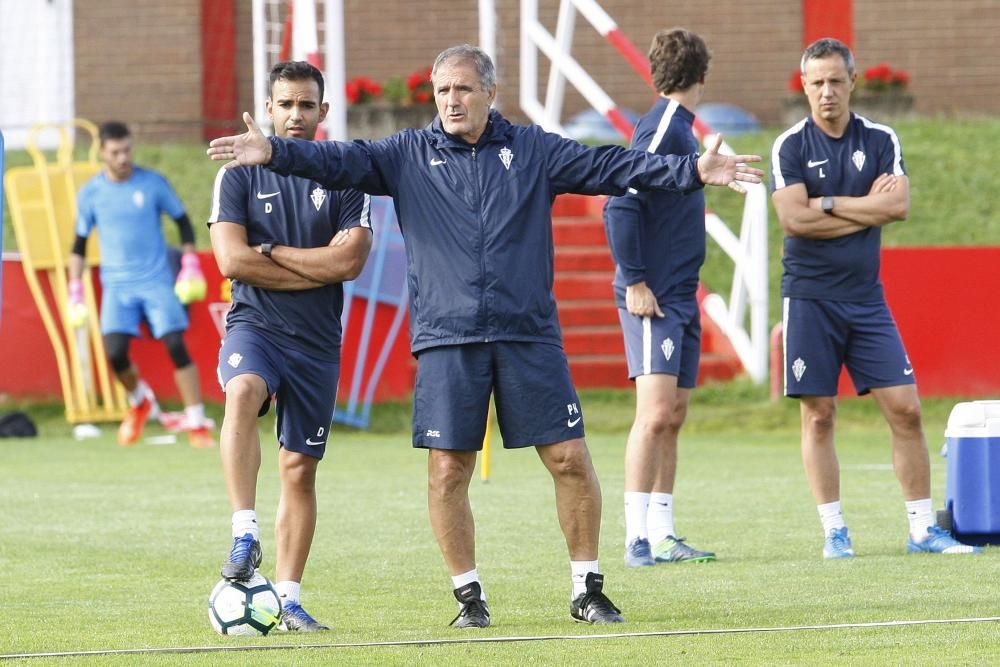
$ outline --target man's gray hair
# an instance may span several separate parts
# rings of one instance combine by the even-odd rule
[[[475,66],[482,89],[487,91],[496,84],[496,72],[493,62],[487,53],[480,48],[467,44],[463,44],[448,48],[440,53],[434,61],[431,74],[432,81],[436,76],[439,67],[452,60],[458,60],[472,62]]]
[[[843,59],[848,71],[849,75],[853,75],[855,70],[855,64],[854,57],[849,47],[841,41],[831,38],[821,38],[808,46],[803,53],[800,63],[800,71],[804,74],[807,61],[813,59],[821,59],[829,57],[833,55],[840,55]]]

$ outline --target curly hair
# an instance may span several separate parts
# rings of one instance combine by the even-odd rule
[[[651,65],[651,72],[654,86],[658,92],[666,94],[687,89],[703,80],[708,69],[711,54],[703,39],[697,34],[682,28],[673,28],[659,31],[653,39],[648,55]]]

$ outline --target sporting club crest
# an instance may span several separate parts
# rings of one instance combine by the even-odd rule
[[[800,381],[802,378],[806,370],[806,364],[801,358],[797,358],[792,365],[792,371],[796,381]]]
[[[507,147],[503,147],[499,153],[499,157],[503,164],[506,170],[509,170],[511,164],[514,156],[513,152]]]
[[[316,187],[312,192],[310,196],[312,202],[316,210],[319,211],[326,197],[326,191],[319,187]]]
[[[671,359],[675,346],[671,338],[666,338],[661,344],[661,349],[667,361]]]
[[[865,162],[866,157],[863,151],[857,149],[852,156],[852,160],[859,172],[861,171]]]

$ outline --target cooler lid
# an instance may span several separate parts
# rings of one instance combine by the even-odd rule
[[[945,433],[945,438],[975,437],[979,438],[1000,437],[1000,400],[983,400],[959,403],[954,406],[949,417]]]

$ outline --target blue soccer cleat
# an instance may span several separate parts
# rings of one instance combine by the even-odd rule
[[[318,622],[306,612],[299,602],[284,602],[279,623],[277,627],[278,631],[311,632],[316,632],[329,630],[329,627]]]
[[[626,567],[636,567],[651,566],[655,564],[654,560],[651,553],[651,548],[648,539],[642,538],[636,538],[629,543],[625,549],[624,560]]]
[[[849,535],[847,527],[831,529],[824,542],[823,555],[824,559],[832,559],[853,558],[855,555]]]
[[[958,541],[947,531],[937,526],[929,526],[927,538],[920,542],[914,542],[911,536],[908,540],[907,553],[930,553],[953,554],[972,554],[981,552],[983,548],[964,544]]]
[[[652,549],[656,563],[709,562],[716,560],[716,556],[714,552],[698,550],[685,543],[685,538],[669,535]]]
[[[222,565],[221,574],[223,578],[232,581],[247,581],[252,578],[256,569],[261,564],[262,556],[261,543],[248,533],[240,537],[235,538],[229,555],[226,562]]]

